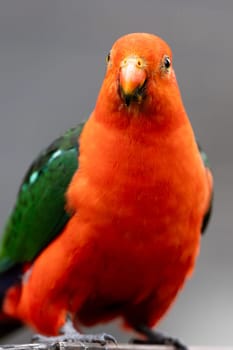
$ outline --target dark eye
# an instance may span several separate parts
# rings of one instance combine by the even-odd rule
[[[167,56],[165,56],[164,59],[164,67],[167,69],[169,69],[171,65],[171,61],[169,57]]]
[[[109,52],[105,59],[106,61],[107,64],[110,60],[110,52]]]

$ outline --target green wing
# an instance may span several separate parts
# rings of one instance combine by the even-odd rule
[[[32,261],[39,253],[54,237],[58,235],[70,217],[65,210],[65,197],[64,195],[74,173],[78,166],[78,139],[84,126],[84,122],[75,128],[69,130],[62,136],[56,140],[44,151],[40,153],[38,157],[33,163],[26,174],[20,187],[16,203],[4,230],[2,240],[0,246],[0,272],[4,272],[16,264],[26,262]]]
[[[203,220],[202,225],[201,233],[204,234],[207,227],[212,213],[213,203],[213,199],[214,195],[212,190],[211,196],[209,197],[211,197],[210,201],[209,206]],[[206,153],[205,153],[199,143],[198,145],[199,151],[201,155],[202,160],[206,168],[210,170],[210,167],[208,158]]]

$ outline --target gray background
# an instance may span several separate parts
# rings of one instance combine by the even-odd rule
[[[0,158],[1,162],[0,175],[0,224],[2,228],[13,204],[21,178],[29,164],[39,151],[65,130],[88,116],[95,104],[96,97],[105,71],[105,56],[116,38],[128,32],[141,31],[156,33],[168,41],[173,50],[176,73],[187,110],[198,138],[209,155],[215,178],[215,200],[214,215],[202,245],[201,253],[194,276],[187,284],[174,306],[158,327],[162,330],[182,338],[189,344],[216,345],[233,345],[233,290],[232,267],[233,263],[232,250],[233,245],[232,224],[232,172],[233,120],[232,116],[233,100],[233,1],[199,0],[192,1],[180,0],[164,1],[132,0],[67,1],[1,0],[0,5]],[[128,340],[128,334],[120,332],[114,324],[114,329],[109,329],[121,340]],[[21,339],[28,340],[28,333]],[[11,343],[18,338],[10,338]],[[103,325],[102,329],[110,330]]]

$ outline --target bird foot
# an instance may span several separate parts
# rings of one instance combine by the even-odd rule
[[[94,334],[82,334],[78,332],[77,331],[73,326],[70,321],[67,321],[61,330],[61,335],[55,336],[44,336],[40,334],[35,334],[32,338],[32,340],[35,344],[35,342],[42,343],[49,343],[70,342],[93,343],[97,343],[101,345],[105,345],[108,343],[112,343],[117,344],[117,342],[115,338],[111,335],[106,333]]]
[[[162,333],[156,331],[152,331],[152,330],[144,326],[142,327],[137,327],[137,331],[144,334],[145,337],[146,335],[146,339],[133,339],[129,342],[135,344],[140,344],[161,345],[165,345],[172,346],[177,350],[188,350],[188,347],[178,340],[178,339],[167,336]]]

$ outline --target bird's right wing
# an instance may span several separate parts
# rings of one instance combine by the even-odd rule
[[[68,186],[75,171],[78,167],[78,155],[79,149],[78,140],[84,125],[80,123],[77,127],[69,130],[63,135],[57,139],[44,151],[40,153],[27,172],[20,187],[15,206],[7,222],[0,245],[0,272],[1,274],[19,264],[33,261],[35,258],[46,245],[59,234],[69,218],[68,214],[65,209],[65,194]]]

